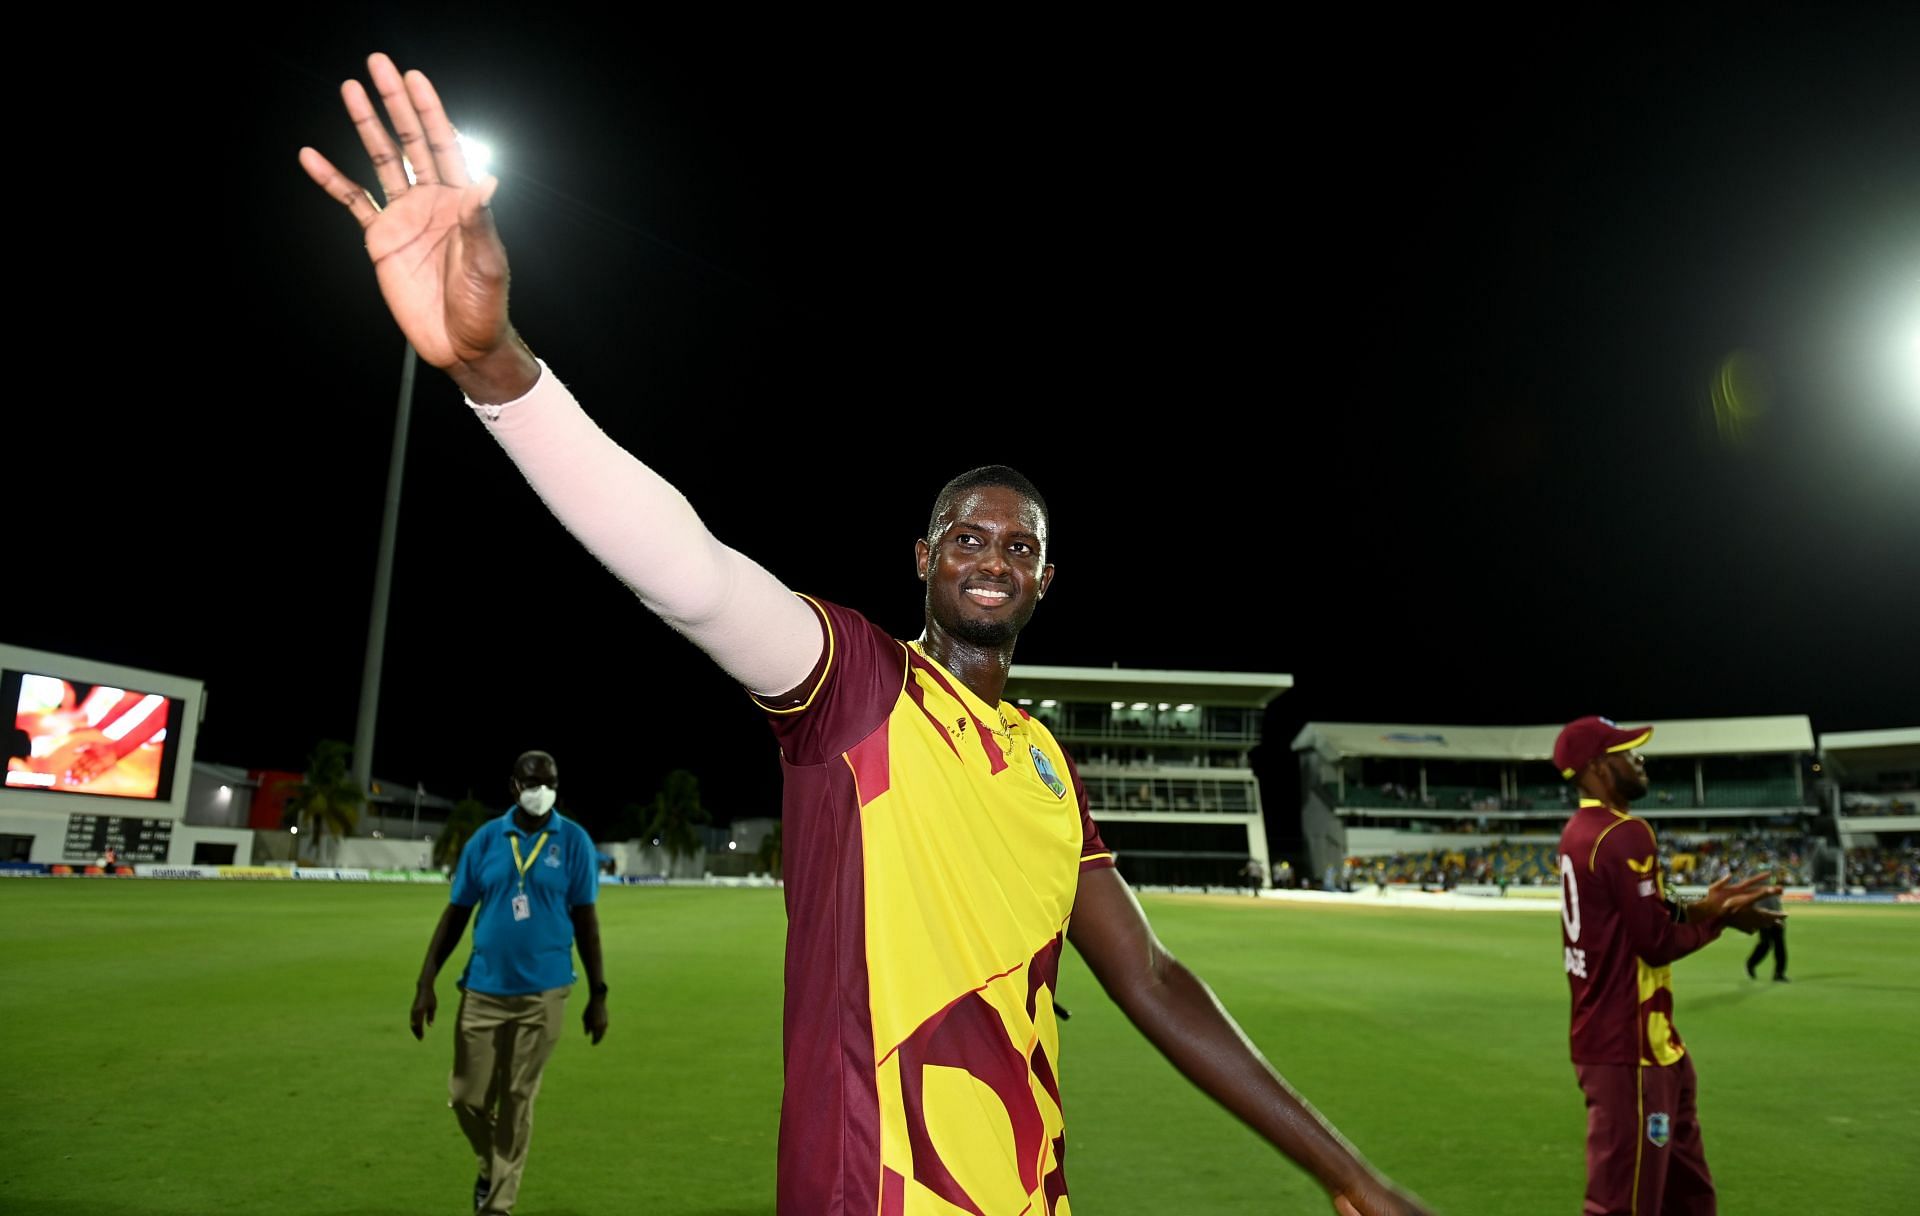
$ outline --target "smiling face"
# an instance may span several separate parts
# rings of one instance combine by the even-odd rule
[[[1009,646],[1029,619],[1053,577],[1053,567],[1045,561],[1048,522],[1043,511],[1022,492],[1008,486],[983,485],[956,492],[935,517],[928,537],[915,543],[919,577],[927,584],[926,611],[929,635],[937,631],[976,647]]]

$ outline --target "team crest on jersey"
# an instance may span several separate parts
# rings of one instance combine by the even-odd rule
[[[1647,1134],[1649,1142],[1657,1148],[1664,1148],[1670,1141],[1670,1116],[1666,1113],[1651,1113],[1647,1119]]]
[[[553,868],[558,868],[563,864],[560,855],[560,851],[557,846],[548,851],[545,860],[545,864]]]
[[[1061,778],[1048,757],[1036,745],[1030,745],[1029,749],[1038,775],[1044,784],[1055,794],[1056,798],[1064,798],[1067,791],[1067,785]]]

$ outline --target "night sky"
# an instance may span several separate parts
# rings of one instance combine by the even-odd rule
[[[1025,470],[1051,499],[1058,581],[1017,652],[1023,662],[1287,671],[1298,683],[1269,714],[1268,801],[1291,799],[1287,739],[1307,719],[1463,723],[1807,713],[1818,732],[1920,724],[1920,75],[1911,5],[1802,17],[1588,15],[1577,29],[1320,17],[1276,30],[1209,24],[893,24],[666,27],[623,40],[588,21],[485,5],[432,6],[426,18],[327,7],[322,28],[253,29],[239,53],[90,75],[118,173],[53,187],[14,223],[34,270],[36,360],[67,386],[25,421],[37,481],[16,485],[4,641],[201,678],[211,690],[198,759],[297,770],[317,738],[351,739],[402,350],[349,217],[304,178],[294,153],[309,142],[373,185],[336,93],[375,48],[433,76],[459,126],[494,145],[517,325],[606,429],[687,492],[717,533],[802,590],[856,606],[904,638],[920,630],[911,545],[943,480],[989,460]],[[411,433],[375,768],[387,780],[498,801],[514,754],[544,746],[564,769],[563,800],[592,823],[687,766],[720,820],[777,808],[776,750],[747,701],[566,536],[436,372],[422,368]],[[1717,431],[1709,387],[1738,350],[1745,401],[1766,405],[1736,439]]]

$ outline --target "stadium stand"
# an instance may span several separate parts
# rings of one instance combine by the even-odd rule
[[[1822,734],[1819,741],[1823,800],[1830,811],[1838,845],[1844,852],[1845,874],[1837,883],[1849,892],[1861,894],[1910,891],[1920,878],[1916,841],[1920,841],[1920,727]]]
[[[1868,891],[1908,891],[1920,886],[1920,844],[1910,840],[1900,846],[1848,849],[1846,856],[1848,883]]]
[[[1261,741],[1266,705],[1293,685],[1285,674],[1062,667],[1020,664],[1011,670],[1005,696],[1048,727],[1073,756],[1093,813],[1122,873],[1134,884],[1240,887],[1250,863],[1269,876],[1271,864],[1259,787],[1248,755]]]
[[[1815,880],[1815,860],[1826,853],[1824,841],[1805,833],[1752,831],[1713,836],[1675,835],[1660,839],[1661,864],[1673,882],[1702,885],[1727,876],[1741,877],[1764,871],[1775,873],[1786,886],[1810,886]]]
[[[1551,768],[1549,756],[1560,727],[1315,723],[1306,725],[1292,743],[1300,764],[1303,822],[1313,872],[1327,885],[1369,880],[1449,886],[1466,883],[1521,884],[1556,882],[1558,833],[1574,805],[1570,786]],[[1823,862],[1838,881],[1837,851],[1814,834],[1820,791],[1808,779],[1815,748],[1811,724],[1804,716],[1658,721],[1647,754],[1651,790],[1633,809],[1654,822],[1683,881],[1721,869],[1779,868],[1809,882]]]
[[[1557,855],[1555,846],[1539,842],[1515,842],[1502,839],[1484,846],[1447,850],[1429,850],[1419,853],[1394,853],[1390,858],[1350,859],[1355,871],[1375,882],[1402,883],[1445,889],[1464,883],[1522,885],[1544,885],[1558,880]]]

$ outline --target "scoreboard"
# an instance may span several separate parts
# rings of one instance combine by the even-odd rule
[[[107,847],[112,846],[123,863],[168,861],[173,819],[149,819],[76,814],[69,816],[64,846],[65,860],[91,862],[102,856]]]

